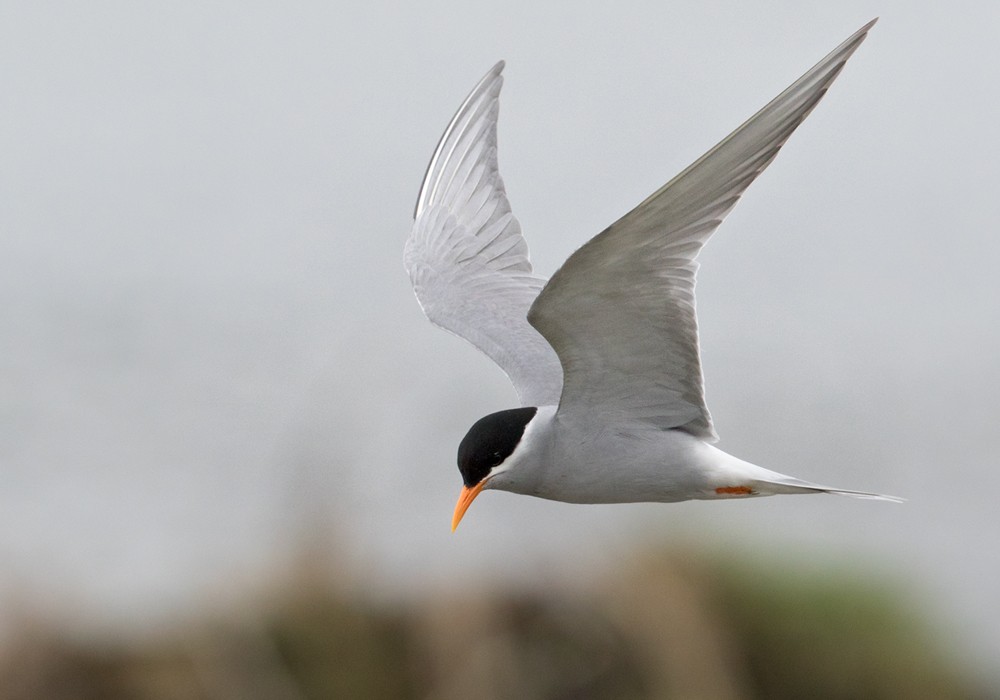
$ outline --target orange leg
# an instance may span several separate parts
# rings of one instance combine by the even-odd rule
[[[719,487],[715,489],[715,492],[720,495],[751,495],[753,492],[751,488],[747,486],[728,486],[726,487]]]

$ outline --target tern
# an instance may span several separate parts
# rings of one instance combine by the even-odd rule
[[[534,275],[519,222],[512,213],[497,163],[497,118],[504,62],[497,63],[471,91],[445,130],[430,160],[416,203],[413,229],[405,245],[404,262],[420,305],[430,322],[467,340],[493,360],[510,377],[521,406],[484,416],[471,427],[457,449],[463,485],[451,524],[454,532],[472,501],[486,488],[573,503],[675,502],[693,499],[726,499],[783,494],[831,493],[869,499],[902,500],[879,494],[828,487],[794,478],[741,460],[713,446],[717,436],[704,396],[695,307],[696,255],[755,178],[769,165],[788,138],[818,103],[877,20],[872,20],[698,160],[570,256],[549,281]]]

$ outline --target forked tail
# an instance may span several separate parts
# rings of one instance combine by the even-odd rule
[[[847,496],[861,499],[878,500],[901,503],[907,499],[888,495],[829,487],[782,475],[775,474],[775,478],[766,480],[756,479],[754,489],[762,494],[826,493]]]
[[[857,498],[905,503],[905,499],[893,496],[854,490],[834,488],[806,481],[764,468],[737,458],[705,443],[698,443],[708,465],[706,471],[714,475],[714,497],[722,498],[748,496],[760,496],[784,494],[829,493]]]

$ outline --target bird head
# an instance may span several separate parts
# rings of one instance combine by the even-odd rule
[[[520,443],[528,424],[537,412],[537,407],[525,407],[497,412],[483,417],[471,427],[459,445],[457,461],[464,483],[453,517],[452,528],[453,533],[469,506],[491,479],[510,468],[512,462],[511,457]]]

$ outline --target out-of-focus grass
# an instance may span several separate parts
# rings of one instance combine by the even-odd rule
[[[939,648],[929,621],[906,588],[852,568],[790,564],[781,560],[740,556],[704,556],[677,550],[667,553],[647,552],[627,575],[617,593],[631,605],[646,611],[670,609],[663,599],[673,595],[685,610],[697,610],[705,618],[696,626],[700,634],[688,638],[703,647],[687,667],[713,657],[715,669],[703,667],[696,673],[677,672],[663,680],[661,697],[852,698],[945,698],[988,697],[949,663],[943,649]],[[713,689],[704,680],[711,675],[726,682]],[[639,592],[638,597],[624,598],[625,588]]]
[[[845,573],[762,570],[745,566],[724,567],[715,578],[713,597],[726,616],[742,648],[750,681],[761,697],[848,698],[955,698],[967,695],[956,672],[945,664],[926,620],[914,603],[907,604],[906,592]]]
[[[376,603],[303,569],[236,615],[218,616],[141,645],[71,641],[54,629],[28,625],[5,650],[0,667],[0,699],[117,699],[162,700],[178,698],[307,700],[331,698],[554,698],[939,698],[983,697],[946,663],[916,606],[905,603],[906,592],[863,578],[855,572],[822,571],[673,551],[640,553],[623,570],[590,586],[501,593],[465,589],[450,596],[390,605]]]

